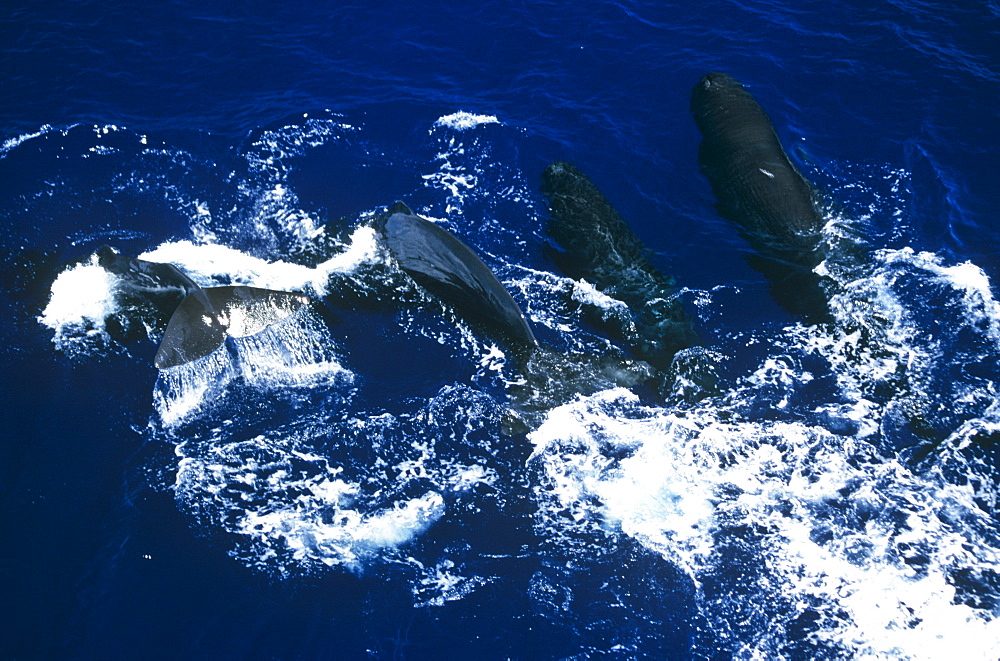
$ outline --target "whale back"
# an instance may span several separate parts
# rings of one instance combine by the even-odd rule
[[[603,329],[624,342],[636,356],[661,370],[668,369],[677,351],[700,343],[691,321],[681,305],[673,279],[665,275],[650,262],[648,250],[593,182],[574,164],[556,161],[542,172],[542,191],[548,201],[550,215],[545,229],[559,248],[550,254],[559,267],[572,277],[584,279],[627,306],[628,314],[604,318]]]
[[[813,269],[822,261],[821,234],[825,222],[818,208],[818,197],[814,188],[789,159],[767,114],[739,81],[725,73],[710,73],[702,78],[691,93],[691,113],[702,135],[699,158],[702,171],[708,179],[717,200],[719,213],[740,226],[743,235],[758,254],[750,262],[770,280],[775,297],[792,312],[820,320],[828,315],[825,292]]]
[[[788,158],[766,113],[741,83],[726,73],[712,73],[703,77],[692,92],[691,112],[703,137],[699,151],[699,162],[715,193],[721,214],[742,226],[755,246],[776,257],[811,266],[820,261],[816,248],[824,222],[817,208],[815,190]]]
[[[430,221],[417,215],[401,202],[397,202],[387,213],[376,222],[376,227],[399,267],[421,286],[453,308],[460,316],[508,340],[527,347],[538,346],[535,337],[517,304],[486,264],[469,248],[452,234]]]

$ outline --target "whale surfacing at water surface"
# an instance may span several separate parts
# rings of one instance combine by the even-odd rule
[[[531,329],[518,306],[490,269],[470,248],[444,229],[417,215],[402,202],[396,202],[385,215],[376,220],[375,226],[399,267],[423,287],[449,305],[462,317],[492,333],[523,348],[534,348],[538,344]]]
[[[625,303],[629,311],[628,319],[620,319],[616,332],[637,357],[662,370],[668,369],[677,351],[700,343],[691,321],[677,298],[677,292],[673,279],[660,272],[649,259],[649,251],[594,183],[573,164],[558,161],[549,165],[542,174],[542,191],[548,199],[550,216],[546,226],[547,232],[559,247],[552,257],[562,269],[573,277],[585,279],[607,294]]]
[[[788,158],[766,113],[742,84],[727,73],[711,73],[704,76],[691,92],[691,113],[703,137],[699,151],[699,161],[717,199],[720,214],[740,226],[744,235],[761,258],[753,264],[771,280],[775,297],[791,311],[810,317],[826,317],[825,293],[813,269],[824,259],[819,243],[825,222],[818,208],[816,190]]]

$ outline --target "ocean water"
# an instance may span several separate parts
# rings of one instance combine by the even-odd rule
[[[996,2],[594,2],[347,4],[9,2],[0,19],[0,279],[0,424],[2,658],[455,659],[1000,658],[1000,515],[997,484],[1000,419],[999,187],[1000,7]],[[620,303],[560,271],[549,257],[539,175],[552,160],[572,161],[592,178],[679,286],[678,299],[693,318],[719,387],[704,399],[659,398],[641,389],[601,388],[552,404],[528,432],[511,428],[508,402],[522,375],[512,357],[414,285],[388,261],[367,221],[399,199],[476,249],[506,286],[556,360],[620,351],[591,320]],[[734,226],[719,216],[697,160],[699,134],[688,112],[690,90],[703,74],[719,69],[738,77],[767,110],[788,153],[827,201],[823,273],[837,284],[830,323],[808,325],[780,307]],[[175,263],[201,285],[241,284],[306,293],[314,303],[280,324],[188,365],[158,372],[151,363],[165,322],[155,310],[123,295],[122,283],[95,263],[102,245],[145,259]]]

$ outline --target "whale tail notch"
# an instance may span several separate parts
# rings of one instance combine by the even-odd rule
[[[304,294],[240,286],[223,286],[197,289],[188,294],[172,314],[154,360],[154,365],[159,369],[169,369],[204,357],[222,346],[227,336],[240,338],[254,335],[291,316],[310,301]]]

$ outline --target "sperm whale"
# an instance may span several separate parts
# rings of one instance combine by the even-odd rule
[[[382,216],[376,220],[375,225],[396,262],[414,281],[451,306],[459,315],[493,333],[497,334],[521,347],[534,348],[538,343],[520,308],[487,265],[469,248],[449,232],[430,221],[417,215],[402,202],[397,202]]]
[[[699,158],[702,171],[709,181],[722,216],[736,223],[758,256],[751,262],[770,279],[775,297],[791,311],[810,317],[826,317],[825,293],[813,269],[822,261],[821,232],[825,222],[819,210],[816,190],[789,159],[767,114],[743,85],[731,75],[715,72],[703,76],[692,90],[690,107],[692,115],[702,135]]]

